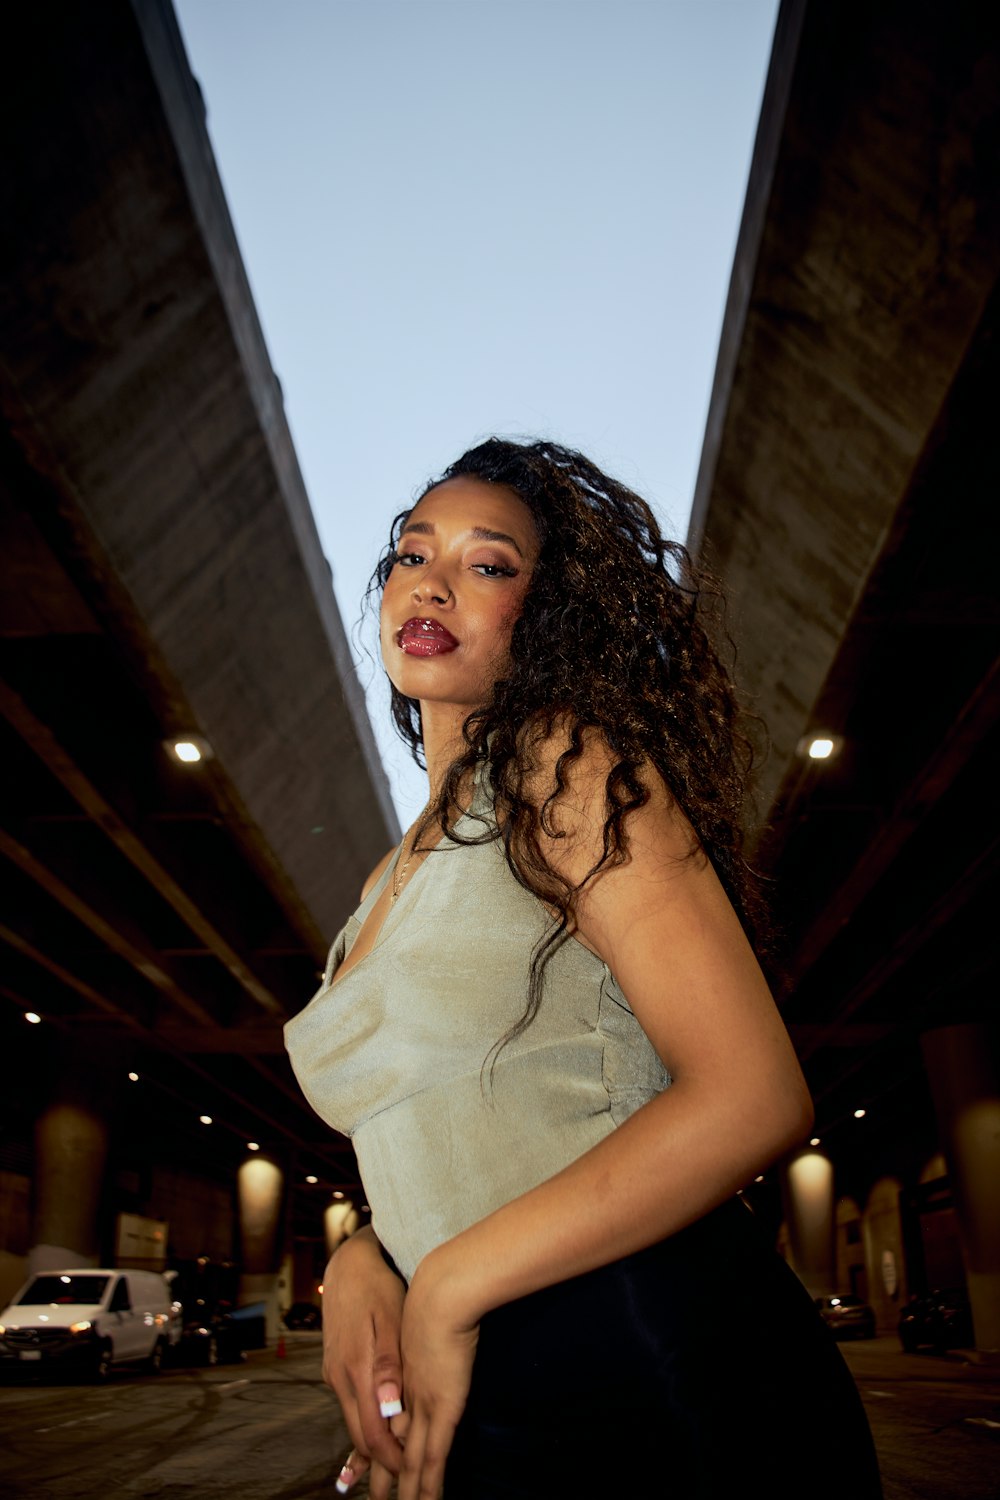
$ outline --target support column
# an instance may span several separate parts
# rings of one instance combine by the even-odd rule
[[[963,1247],[976,1348],[993,1353],[1000,1352],[1000,1094],[1000,1031],[982,1024],[964,1024],[936,1029],[923,1035],[921,1045],[932,1092],[942,1148],[947,1163]]]
[[[40,1114],[35,1126],[35,1163],[33,1201],[33,1245],[28,1258],[28,1273],[77,1266],[97,1266],[100,1262],[99,1212],[108,1153],[109,1128],[101,1106],[83,1077],[64,1077],[64,1091]]]
[[[782,1194],[790,1251],[790,1265],[813,1297],[837,1291],[834,1217],[833,1168],[828,1158],[814,1149],[803,1149],[781,1166]]]
[[[268,1158],[256,1154],[240,1165],[237,1178],[242,1268],[238,1302],[242,1308],[255,1303],[264,1303],[268,1340],[277,1338],[279,1330],[278,1272],[282,1251],[281,1237],[284,1178],[281,1168]]]
[[[360,1218],[352,1202],[348,1200],[341,1200],[331,1203],[326,1209],[324,1215],[324,1230],[326,1241],[327,1256],[331,1256],[341,1242],[356,1231],[360,1224]]]

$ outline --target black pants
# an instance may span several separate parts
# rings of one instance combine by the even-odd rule
[[[447,1467],[444,1500],[579,1500],[613,1494],[681,1500],[731,1500],[750,1491],[772,1500],[879,1500],[881,1489],[872,1439],[853,1380],[807,1293],[783,1261],[764,1243],[751,1213],[736,1199],[679,1234],[651,1248],[498,1309],[483,1319],[470,1396]]]

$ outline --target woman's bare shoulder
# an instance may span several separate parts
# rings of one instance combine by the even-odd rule
[[[383,857],[368,876],[362,888],[360,898],[363,902],[381,877],[396,851],[394,845]]]
[[[609,777],[624,765],[628,783],[616,787],[615,800],[629,807],[622,827],[630,858],[643,845],[657,850],[659,859],[669,851],[670,857],[687,856],[698,846],[696,838],[663,777],[649,759],[622,756],[599,726],[579,725],[567,715],[536,729],[527,758],[528,767],[523,784],[526,796],[541,812],[543,849],[551,865],[565,875],[579,879],[603,858],[606,823],[610,813]]]
[[[540,808],[546,803],[556,818],[572,817],[573,813],[601,814],[600,821],[603,826],[609,775],[627,761],[629,774],[645,793],[645,801],[666,805],[674,801],[663,779],[646,757],[637,759],[619,754],[601,727],[579,723],[568,713],[558,715],[551,723],[538,722],[527,731],[524,788],[527,798]]]

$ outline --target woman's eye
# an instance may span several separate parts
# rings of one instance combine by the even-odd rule
[[[398,564],[404,567],[413,567],[421,565],[425,562],[425,558],[421,554],[410,551],[396,551],[393,555],[393,565]]]
[[[488,578],[507,577],[511,578],[517,576],[517,569],[504,564],[482,563],[473,565],[473,570]]]

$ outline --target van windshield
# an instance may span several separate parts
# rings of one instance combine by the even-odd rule
[[[109,1277],[82,1273],[78,1274],[49,1274],[36,1276],[17,1300],[16,1305],[94,1304],[100,1301],[108,1284]]]

